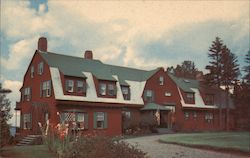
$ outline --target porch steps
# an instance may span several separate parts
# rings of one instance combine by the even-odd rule
[[[41,135],[27,135],[27,136],[21,139],[21,141],[18,141],[20,142],[15,145],[20,146],[32,145],[33,142],[37,139],[41,137]]]
[[[161,134],[171,134],[175,133],[172,129],[166,128],[157,128],[158,133]]]

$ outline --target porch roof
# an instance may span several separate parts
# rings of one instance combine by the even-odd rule
[[[166,106],[161,105],[154,103],[150,103],[146,104],[143,108],[140,109],[143,110],[163,110],[161,111],[166,110],[164,111],[169,110],[170,110],[172,109]]]

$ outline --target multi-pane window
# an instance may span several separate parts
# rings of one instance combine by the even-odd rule
[[[144,95],[144,100],[148,102],[153,102],[154,100],[154,92],[151,90],[145,90]]]
[[[213,119],[213,113],[205,113],[205,121],[209,123],[212,123]]]
[[[125,86],[122,86],[121,89],[123,96],[124,100],[130,100],[130,92],[129,87]]]
[[[34,78],[34,66],[32,64],[31,69],[31,73],[30,71],[31,75],[31,78]]]
[[[165,77],[161,76],[159,78],[159,83],[160,85],[164,85],[164,78]]]
[[[189,112],[184,112],[184,116],[186,120],[187,119],[189,118]]]
[[[99,86],[99,94],[102,95],[106,95],[106,84],[104,83],[100,83]]]
[[[24,87],[23,93],[23,97],[24,101],[30,101],[31,97],[31,88],[29,87],[25,88]]]
[[[94,129],[102,129],[107,128],[107,113],[105,112],[94,112]]]
[[[116,89],[114,84],[108,84],[108,95],[111,96],[115,96],[116,94]]]
[[[44,97],[50,97],[51,95],[51,88],[52,90],[51,85],[51,80],[43,82],[42,81],[41,92],[41,96]]]
[[[32,127],[32,123],[31,114],[23,114],[23,129],[31,129]]]
[[[186,93],[187,103],[194,103],[194,93]]]
[[[123,117],[127,118],[125,119],[130,119],[131,117],[131,112],[129,111],[123,111],[122,113]]]
[[[41,75],[43,74],[44,64],[45,63],[41,62],[38,64],[38,74]]]
[[[205,97],[205,104],[209,105],[213,105],[214,103],[214,95],[212,94],[206,94]]]
[[[77,89],[77,93],[85,93],[86,91],[85,86],[83,81],[79,81],[79,79],[76,83],[77,88],[76,91]]]
[[[197,112],[195,111],[194,110],[193,115],[194,120],[198,119],[197,118]]]
[[[64,123],[69,123],[71,129],[78,129],[76,130],[82,129],[80,130],[84,129],[88,129],[88,114],[84,112],[63,112],[60,116],[61,122]]]
[[[74,80],[66,80],[66,91],[69,92],[74,92]]]

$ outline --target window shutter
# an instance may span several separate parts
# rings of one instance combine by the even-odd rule
[[[97,127],[97,121],[96,123],[97,119],[97,112],[94,112],[94,117],[93,122],[94,120],[93,125],[95,130]]]
[[[30,86],[30,95],[29,93],[30,97],[30,101],[32,98],[32,88]]]
[[[52,96],[52,92],[51,94],[52,90],[52,82],[53,81],[49,80],[49,96]]]
[[[155,97],[154,91],[152,91],[152,103],[154,101]]]
[[[107,128],[108,126],[108,117],[107,112],[104,112],[104,128]]]
[[[86,113],[84,113],[84,129],[88,129],[88,114]]]
[[[30,114],[30,129],[32,129],[32,114]]]
[[[40,82],[40,99],[42,96],[42,82]]]
[[[65,84],[65,88],[67,92],[68,90],[68,88],[69,80],[66,80]]]

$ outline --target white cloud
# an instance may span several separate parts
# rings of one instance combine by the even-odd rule
[[[27,66],[29,63],[33,54],[35,51],[36,47],[36,43],[37,37],[36,37],[29,39],[29,38],[18,41],[10,46],[8,57],[7,59],[1,57],[1,66],[2,66],[9,70],[18,69],[20,69],[20,66],[23,65]],[[25,63],[27,64],[22,64]]]

